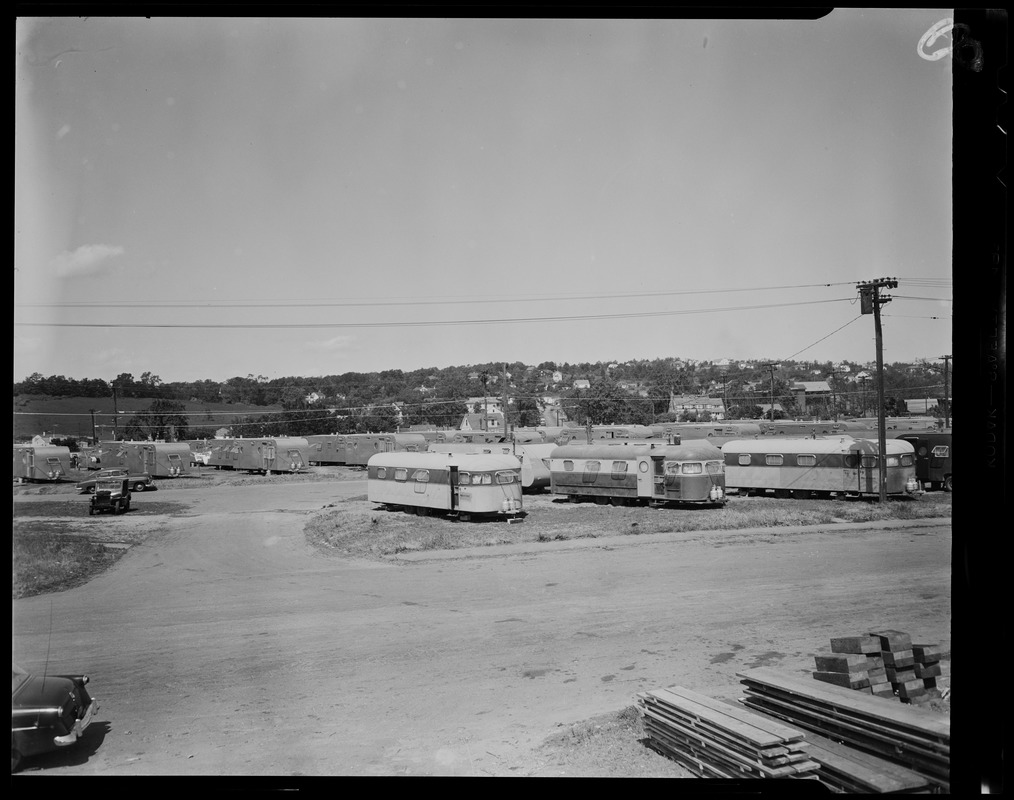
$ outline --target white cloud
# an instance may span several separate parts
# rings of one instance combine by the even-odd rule
[[[111,267],[110,261],[125,252],[123,247],[98,244],[92,245],[82,245],[72,252],[65,251],[54,258],[52,263],[59,277],[71,277],[102,274],[108,272]]]

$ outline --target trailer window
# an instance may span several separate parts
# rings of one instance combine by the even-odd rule
[[[765,465],[779,466],[783,464],[783,454],[765,454]]]
[[[938,445],[933,448],[932,453],[933,457],[943,458],[947,458],[949,454],[949,446],[945,445]]]
[[[861,458],[861,466],[864,468],[871,468],[877,466],[877,456],[873,455],[863,455]]]
[[[516,473],[511,471],[500,471],[496,473],[496,482],[499,484],[509,484],[515,482],[516,478]]]
[[[565,471],[574,471],[574,462],[571,460],[564,460],[563,464]]]
[[[593,483],[596,481],[600,468],[600,462],[596,461],[587,461],[582,476],[582,481],[586,483]]]
[[[813,454],[798,454],[796,459],[797,466],[816,466],[816,456]]]
[[[680,470],[680,464],[677,462],[666,462],[665,464],[664,473],[667,475],[678,475]]]
[[[470,473],[466,472],[458,472],[458,485],[470,485]]]
[[[382,479],[386,478],[386,473],[387,471],[385,467],[378,467],[377,469],[376,476],[378,479]]]
[[[892,455],[888,454],[886,463],[888,467],[897,467],[901,465],[900,456],[896,455]]]
[[[473,485],[492,485],[492,475],[488,473],[479,474],[473,475]]]
[[[429,482],[429,471],[424,469],[419,469],[421,470],[416,470],[413,476],[414,480],[418,482]]]
[[[915,462],[914,454],[903,454],[900,456],[901,466],[913,466]]]
[[[853,469],[857,468],[858,464],[858,456],[853,453],[848,453],[845,457],[844,462],[846,468]]]
[[[586,464],[586,472],[593,473],[598,473],[600,469],[600,462],[596,461],[588,461]]]
[[[738,465],[749,466],[751,463],[751,453],[740,453],[738,457]]]
[[[703,464],[699,462],[691,462],[682,464],[682,474],[703,474]]]
[[[724,473],[724,462],[720,461],[710,461],[705,464],[708,474],[720,474]]]
[[[408,476],[407,468],[396,468],[394,477],[396,481],[406,481]]]
[[[628,463],[625,461],[614,461],[612,464],[612,473],[614,477],[623,478],[627,472],[628,468]]]

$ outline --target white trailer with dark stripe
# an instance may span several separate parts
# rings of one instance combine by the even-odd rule
[[[521,483],[523,491],[535,493],[548,488],[551,482],[549,466],[549,456],[558,445],[540,441],[531,443],[516,443],[512,442],[490,443],[429,443],[429,451],[480,454],[493,454],[510,455],[518,458],[521,464]]]
[[[388,452],[372,455],[367,464],[367,489],[369,502],[424,515],[434,511],[443,512],[451,517],[466,520],[474,516],[496,516],[516,518],[522,511],[521,463],[516,457],[502,454],[483,454],[440,452]]]
[[[880,496],[879,443],[874,440],[843,436],[786,438],[770,436],[728,441],[722,445],[727,488],[750,494],[764,494],[770,492],[782,497],[845,496]],[[886,439],[886,494],[895,496],[918,493],[914,449],[911,443],[898,439]]]

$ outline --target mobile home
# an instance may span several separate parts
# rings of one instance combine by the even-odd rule
[[[122,468],[133,474],[147,474],[154,478],[167,477],[171,478],[185,476],[191,474],[191,445],[185,442],[172,443],[168,442],[130,441],[100,442],[101,454],[101,463],[104,468]]]
[[[275,438],[239,438],[216,440],[212,448],[208,464],[221,469],[229,469],[263,473],[304,471],[308,469],[312,451],[311,444],[303,437],[289,437]]]
[[[67,473],[70,468],[71,457],[69,448],[64,446],[44,445],[37,446],[27,445],[19,446],[15,444],[13,454],[14,472],[12,476],[20,481],[42,481],[53,482],[67,479]]]

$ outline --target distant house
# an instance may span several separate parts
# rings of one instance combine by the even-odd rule
[[[575,379],[572,385],[574,389],[586,389],[590,388],[590,381],[586,379]]]
[[[826,399],[830,397],[831,393],[831,389],[827,381],[797,381],[790,384],[789,389],[795,394],[798,407],[801,414],[806,414],[808,401],[813,405],[813,401],[819,399],[826,403]]]
[[[672,414],[695,413],[699,415],[703,412],[708,412],[713,420],[720,420],[725,418],[726,410],[722,399],[705,396],[677,396],[671,393],[667,411]]]
[[[485,415],[478,413],[471,413],[464,415],[459,429],[465,431],[479,431],[483,430],[500,432],[504,431],[504,417],[502,413],[492,413]]]
[[[465,400],[465,404],[470,414],[479,414],[485,410],[488,413],[502,413],[503,411],[501,398],[490,395],[486,397],[470,397]]]

